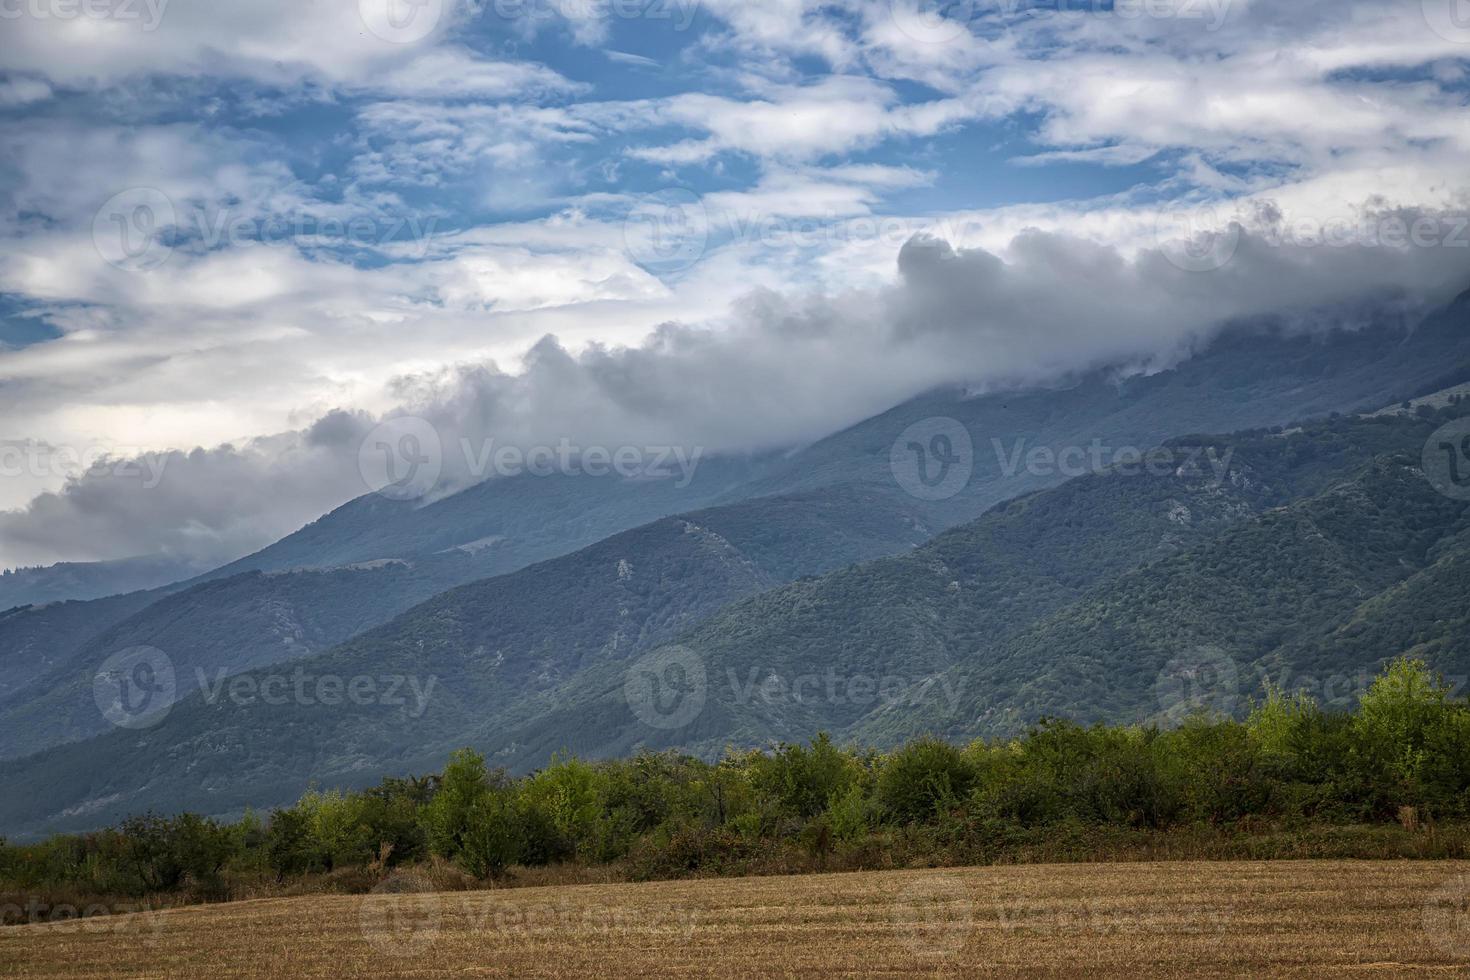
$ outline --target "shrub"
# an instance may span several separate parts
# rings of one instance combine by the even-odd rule
[[[836,747],[826,733],[819,733],[810,747],[787,744],[780,745],[771,755],[757,754],[750,759],[752,785],[756,792],[774,801],[784,813],[808,820],[821,813],[828,805],[833,796],[844,794],[858,779],[860,768],[853,755]]]
[[[124,868],[134,876],[143,893],[177,891],[187,882],[206,890],[218,889],[220,872],[232,853],[230,833],[211,820],[187,813],[171,819],[150,815],[130,818],[118,829],[123,842],[122,861]]]
[[[975,770],[958,747],[934,738],[923,738],[896,750],[885,761],[878,777],[877,798],[886,813],[899,822],[920,821],[934,816],[942,810],[953,807],[968,795],[975,782]]]

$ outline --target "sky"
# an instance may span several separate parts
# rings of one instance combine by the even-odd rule
[[[1167,366],[1235,317],[1278,316],[1292,323],[1349,325],[1368,302],[1429,308],[1469,287],[1470,0],[849,0],[0,0],[0,567],[164,554],[223,561],[262,546],[365,491],[359,448],[383,418],[425,418],[447,442],[462,436],[507,445],[689,445],[713,452],[787,447],[815,439],[942,383],[990,387],[1047,382],[1100,365]]]

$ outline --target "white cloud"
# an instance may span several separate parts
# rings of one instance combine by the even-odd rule
[[[744,79],[751,97],[745,99],[696,93],[636,103],[580,105],[577,110],[581,116],[608,128],[635,125],[645,129],[674,125],[705,133],[705,138],[636,147],[628,152],[638,159],[678,165],[703,162],[723,152],[747,153],[762,159],[805,161],[873,146],[888,139],[929,136],[976,114],[970,107],[956,100],[938,100],[916,104],[902,104],[893,89],[868,77],[855,76],[829,76],[809,85],[776,84],[753,78]]]
[[[473,322],[489,328],[496,320],[459,315],[493,297],[502,272],[527,306],[566,286],[567,274],[539,280],[494,251],[470,251],[426,267],[417,278],[391,277],[411,294],[390,299],[388,285],[346,269],[282,260],[274,268],[277,296],[345,309],[349,292],[371,290],[344,331],[311,335],[305,331],[325,311],[309,305],[296,326],[285,322],[288,307],[256,296],[245,321],[263,321],[253,336],[221,337],[219,351],[181,360],[132,341],[111,355],[132,358],[142,373],[126,379],[116,364],[59,363],[67,343],[39,349],[29,365],[54,385],[61,370],[115,379],[92,397],[109,405],[87,414],[140,432],[147,408],[176,415],[215,398],[234,403],[220,381],[229,377],[261,401],[333,389],[316,379],[271,377],[283,352],[309,351],[308,361],[344,380],[356,370],[366,379],[396,352],[400,377],[381,377],[374,402],[430,418],[447,441],[496,439],[497,444],[684,444],[713,451],[798,445],[936,385],[963,382],[983,387],[1036,383],[1107,364],[1163,364],[1207,339],[1226,321],[1267,316],[1309,327],[1350,325],[1382,302],[1406,303],[1410,312],[1447,299],[1466,284],[1465,252],[1449,248],[1296,242],[1269,219],[1241,231],[1226,262],[1208,274],[1182,267],[1159,245],[1128,253],[1084,238],[1038,231],[1021,232],[999,254],[916,237],[898,255],[899,281],[888,286],[793,295],[764,290],[745,296],[725,315],[686,325],[668,323],[639,342],[567,346],[547,338],[497,365],[463,346],[441,349]],[[364,490],[353,478],[361,418],[326,414],[314,431],[338,434],[328,445],[295,432],[230,448],[171,457],[163,482],[150,491],[103,468],[0,520],[0,562],[133,555],[146,540],[166,544],[170,553],[220,559],[263,544],[305,515]],[[194,305],[175,314],[207,322],[242,312],[238,296],[211,312],[203,301],[232,275],[226,267],[194,270]],[[581,320],[613,309],[595,267],[576,286]],[[695,277],[667,308],[684,308],[710,280]],[[305,294],[309,280],[339,283],[344,295]],[[617,298],[638,302],[639,280],[633,276]],[[344,398],[362,405],[366,391],[342,382]],[[761,281],[747,266],[736,266],[743,284]],[[12,369],[0,392],[21,379]],[[469,477],[450,468],[450,485]]]
[[[54,91],[45,82],[28,78],[18,78],[0,81],[0,108],[7,108],[23,106],[49,99]]]
[[[336,82],[364,80],[378,69],[411,53],[408,49],[433,43],[450,26],[447,21],[417,44],[398,45],[374,36],[364,23],[357,0],[320,0],[306,4],[284,0],[261,0],[246,5],[222,0],[158,0],[149,4],[117,5],[118,12],[130,8],[136,15],[95,17],[73,12],[74,16],[20,16],[7,19],[4,61],[7,68],[41,73],[64,86],[106,85],[136,74],[161,71],[184,75],[243,76],[270,84],[285,84],[310,76]]]
[[[1451,248],[1317,247],[1281,229],[1467,207],[1466,47],[1429,29],[1417,3],[1353,0],[1206,5],[1220,20],[981,6],[963,25],[932,21],[891,0],[707,0],[687,41],[659,73],[646,55],[575,50],[582,61],[635,78],[624,99],[533,62],[489,57],[491,29],[539,26],[471,23],[475,10],[451,4],[431,29],[386,42],[363,24],[357,0],[170,1],[156,24],[29,17],[6,22],[0,86],[0,289],[63,334],[58,340],[0,353],[0,409],[14,433],[57,445],[173,449],[234,445],[189,457],[176,490],[138,498],[96,474],[0,522],[0,562],[122,556],[155,544],[222,555],[255,545],[356,491],[340,445],[300,434],[336,407],[379,415],[407,396],[449,426],[519,438],[678,438],[726,448],[810,438],[943,380],[1035,379],[1107,360],[1162,356],[1229,317],[1349,307],[1398,290],[1429,300],[1464,284],[1464,254]],[[136,186],[158,189],[186,230],[161,267],[135,274],[104,263],[91,233],[103,201]],[[1230,263],[1213,274],[1185,273],[1162,258],[1158,231],[1174,207],[1210,204],[1248,229]],[[1061,175],[1042,203],[1005,198],[964,169],[1000,144],[1013,163]],[[412,233],[343,250],[321,222],[401,217],[421,222]],[[1064,175],[1078,166],[1129,168],[1147,161],[1130,191],[1086,199]],[[551,4],[583,45],[614,36],[607,4]],[[330,140],[277,133],[264,121],[300,110],[350,118]],[[270,247],[221,228],[301,217],[311,229]],[[0,487],[0,507],[18,507],[55,478]],[[922,229],[953,243],[955,251],[919,244],[899,249]],[[931,155],[937,137],[969,126],[968,141]],[[349,413],[317,431],[341,434],[364,420]],[[691,203],[678,194],[685,181],[707,190]],[[248,125],[228,110],[231,98],[254,115]],[[518,218],[478,225],[486,211]]]
[[[532,100],[550,95],[575,93],[586,88],[541,65],[523,62],[499,62],[485,60],[462,48],[446,47],[424,53],[358,84],[363,89],[403,98],[449,99],[471,98]]]

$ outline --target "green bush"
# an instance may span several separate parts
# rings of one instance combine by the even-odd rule
[[[438,856],[480,879],[500,877],[514,866],[623,861],[633,878],[827,866],[832,860],[863,867],[988,860],[1002,854],[1061,860],[1133,844],[1181,841],[1196,854],[1225,854],[1244,829],[1267,824],[1301,836],[1268,845],[1288,853],[1335,848],[1333,826],[1368,821],[1377,825],[1364,837],[1386,854],[1457,856],[1466,849],[1428,834],[1389,840],[1390,825],[1470,819],[1470,710],[1418,661],[1395,660],[1350,713],[1325,711],[1308,698],[1270,691],[1244,722],[1195,718],[1172,730],[1044,722],[1016,740],[959,747],[935,738],[917,739],[885,755],[856,753],[820,735],[809,745],[782,744],[771,751],[730,751],[717,764],[668,752],[600,763],[559,756],[537,774],[512,780],[470,749],[454,753],[441,775],[418,779],[388,779],[365,792],[309,791],[296,804],[225,826],[195,815],[135,817],[112,829],[21,845],[0,841],[0,885],[26,894],[65,888],[75,893],[224,895],[231,876],[291,877],[332,872],[334,887],[371,887],[387,865]]]
[[[220,873],[232,853],[230,832],[213,821],[189,813],[171,819],[151,815],[129,818],[118,830],[123,843],[121,865],[136,881],[141,893],[178,891],[187,883],[205,890],[218,889]]]
[[[897,750],[884,761],[877,782],[878,801],[886,813],[900,823],[925,820],[955,806],[969,794],[975,782],[975,769],[958,747],[934,738],[923,738]]]

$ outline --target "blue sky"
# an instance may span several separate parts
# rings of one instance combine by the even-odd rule
[[[1469,4],[1464,0],[1083,0],[960,0],[935,7],[910,0],[257,0],[0,0],[0,407],[11,426],[0,442],[0,566],[184,550],[222,558],[257,546],[363,491],[349,445],[322,436],[406,411],[504,442],[667,440],[726,450],[800,444],[941,382],[990,386],[1047,380],[1103,363],[1162,364],[1233,316],[1319,313],[1402,292],[1430,305],[1470,284],[1454,221],[1467,210]],[[175,453],[169,484],[138,495],[102,464],[80,472],[71,461]],[[1430,222],[1413,243],[1381,234],[1391,221]],[[10,466],[4,447],[23,447],[28,463]]]

